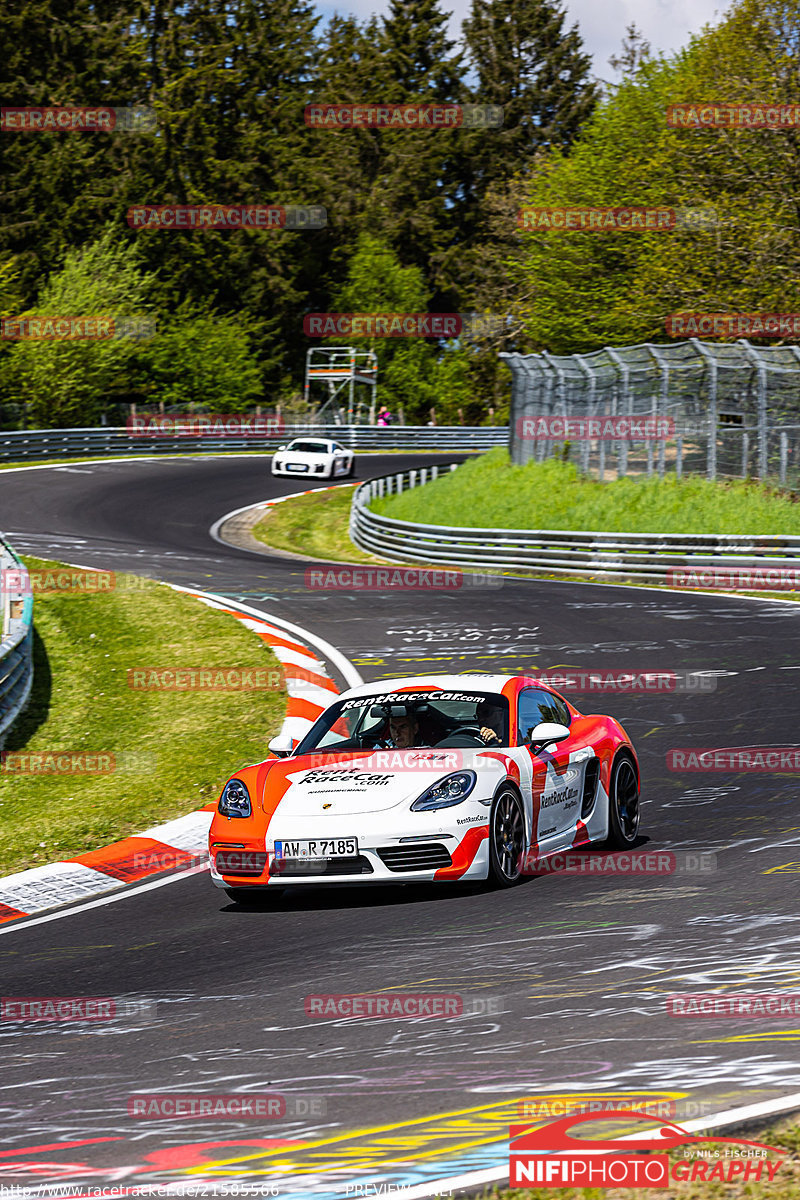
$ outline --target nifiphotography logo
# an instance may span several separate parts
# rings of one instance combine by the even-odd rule
[[[651,1132],[629,1134],[624,1138],[581,1137],[570,1132],[573,1126],[609,1119],[628,1123],[644,1119],[641,1111],[619,1109],[601,1112],[572,1114],[533,1130],[530,1125],[513,1125],[510,1129],[510,1187],[667,1188],[678,1182],[772,1182],[781,1164],[784,1150],[754,1141],[710,1135],[695,1136],[674,1123],[662,1124]],[[668,1153],[682,1146],[690,1147],[683,1156],[671,1161]]]

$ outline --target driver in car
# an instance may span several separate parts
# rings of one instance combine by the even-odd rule
[[[419,723],[414,713],[408,713],[404,715],[390,716],[389,723],[389,733],[391,746],[402,749],[416,747],[419,743]]]
[[[477,720],[480,725],[480,736],[486,745],[501,745],[502,741],[504,721],[504,713],[500,706],[490,700],[484,700],[477,706],[476,713]]]

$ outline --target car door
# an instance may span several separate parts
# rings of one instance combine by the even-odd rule
[[[570,727],[571,715],[565,702],[553,693],[537,688],[522,688],[518,698],[518,742],[526,747],[531,759],[532,835],[530,849],[535,855],[571,845],[575,839],[581,810],[586,756],[580,753],[581,747],[572,736],[545,749],[538,750],[531,746],[531,733],[540,723],[557,723]]]

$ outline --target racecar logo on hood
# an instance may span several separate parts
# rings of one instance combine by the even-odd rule
[[[388,784],[393,775],[386,773],[377,773],[361,770],[357,768],[341,769],[329,769],[319,768],[310,770],[300,781],[305,785],[338,785],[335,790],[341,790],[342,784],[357,787],[378,786]]]

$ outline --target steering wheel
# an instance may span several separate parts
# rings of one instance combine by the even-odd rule
[[[453,731],[436,744],[436,748],[456,748],[462,745],[462,739],[465,737],[472,739],[471,744],[482,747],[486,745],[480,732],[481,726],[475,723],[461,725],[458,729]]]

